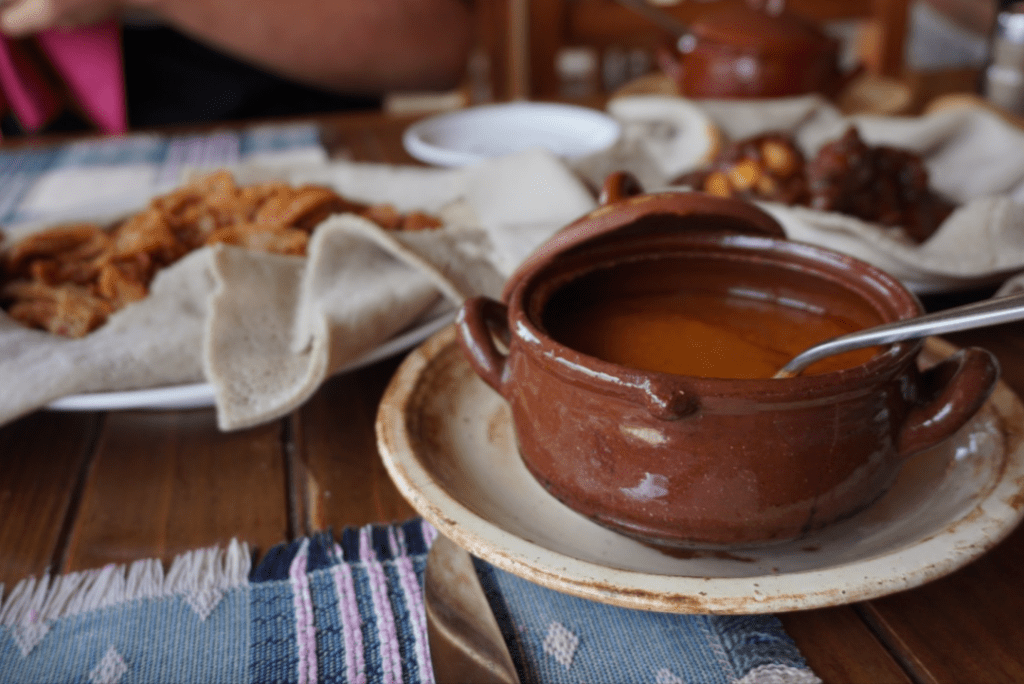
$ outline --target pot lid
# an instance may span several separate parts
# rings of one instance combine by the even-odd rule
[[[745,5],[736,5],[708,12],[692,23],[691,32],[698,42],[703,41],[746,49],[762,49],[770,52],[833,51],[838,45],[814,22],[784,10],[776,13],[752,8]]]

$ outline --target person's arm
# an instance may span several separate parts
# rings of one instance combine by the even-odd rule
[[[466,0],[131,0],[129,4],[113,3],[109,0],[15,0],[0,12],[0,29],[10,35],[25,35],[50,27],[87,23],[123,10],[139,9],[152,13],[171,26],[216,49],[283,76],[331,90],[353,93],[377,94],[400,89],[441,89],[455,86],[464,71],[472,34],[471,10]]]

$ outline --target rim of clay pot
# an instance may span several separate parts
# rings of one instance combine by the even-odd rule
[[[658,217],[675,217],[702,223],[699,230],[715,234],[732,233],[753,233],[786,239],[784,228],[769,214],[744,200],[719,197],[696,191],[670,191],[666,192],[636,194],[604,204],[566,225],[524,260],[506,282],[501,298],[506,301],[517,284],[552,260],[599,241],[617,239],[644,231],[644,224]]]
[[[613,243],[584,244],[538,264],[518,280],[506,299],[511,314],[510,327],[523,329],[527,334],[518,336],[520,341],[535,348],[549,346],[555,354],[542,354],[551,369],[571,382],[604,385],[613,390],[624,385],[641,387],[652,379],[691,389],[704,400],[713,397],[762,401],[783,401],[798,392],[803,400],[835,394],[837,389],[870,391],[900,372],[917,355],[923,344],[922,340],[895,343],[861,364],[843,369],[785,379],[762,378],[748,379],[705,377],[635,369],[585,354],[554,340],[540,319],[548,302],[557,291],[586,274],[605,268],[611,268],[629,258],[642,260],[679,257],[688,244],[692,247],[712,245],[716,254],[738,254],[750,260],[765,256],[772,267],[795,268],[832,282],[854,293],[887,320],[900,320],[920,314],[923,309],[917,297],[892,276],[861,260],[818,246],[765,236],[712,233],[686,233],[678,235],[679,251],[657,253],[625,252],[618,259],[594,260],[594,255]],[[857,276],[847,280],[838,275],[842,269]],[[783,259],[777,265],[772,256]]]

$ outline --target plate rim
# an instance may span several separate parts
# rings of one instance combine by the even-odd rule
[[[130,390],[93,392],[65,396],[46,405],[46,410],[71,412],[86,411],[192,409],[215,407],[216,393],[212,383],[198,382]],[[457,312],[452,310],[440,314],[384,342],[358,358],[336,370],[334,375],[353,371],[367,366],[413,347],[449,324]]]
[[[491,157],[483,154],[435,145],[426,140],[423,133],[429,129],[461,120],[482,119],[500,112],[527,111],[534,113],[551,112],[582,114],[595,123],[601,123],[608,132],[608,142],[601,147],[595,147],[585,154],[590,154],[613,145],[622,136],[622,126],[614,117],[603,111],[588,107],[564,103],[546,102],[516,101],[517,102],[485,104],[434,115],[416,122],[406,128],[402,136],[403,145],[408,153],[421,162],[448,167],[462,167],[482,162]],[[569,158],[574,158],[582,155],[574,155]]]
[[[467,551],[510,573],[557,591],[621,607],[671,613],[743,614],[784,612],[841,605],[876,598],[919,586],[948,574],[980,557],[1007,536],[1024,517],[1024,506],[1008,503],[1024,496],[1024,436],[1013,434],[1014,443],[1005,445],[1003,466],[986,495],[963,513],[956,523],[899,549],[825,568],[740,577],[695,577],[647,573],[610,567],[564,554],[526,540],[481,517],[456,500],[413,459],[402,460],[396,451],[409,443],[404,434],[405,408],[431,363],[455,343],[455,326],[448,326],[429,338],[403,361],[383,396],[375,425],[381,458],[394,483],[413,508],[437,529]],[[1024,412],[1020,399],[1001,379],[987,404],[1003,419],[1007,413],[1000,403]],[[930,560],[896,576],[892,568],[894,556],[905,553],[911,547]],[[925,344],[944,357],[957,349],[953,344],[931,337]],[[856,570],[862,579],[852,585],[848,580],[834,581],[839,570]],[[489,540],[471,531],[475,526],[487,531]],[[821,585],[816,591],[806,588],[816,581]],[[496,549],[494,538],[504,542]]]

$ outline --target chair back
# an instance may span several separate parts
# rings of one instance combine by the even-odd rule
[[[596,94],[608,93],[623,82],[655,69],[654,51],[669,40],[669,35],[635,10],[625,7],[616,0],[480,0],[481,36],[489,43],[490,65],[495,99],[534,99],[571,98],[589,88]],[[787,10],[816,21],[828,29],[850,34],[855,57],[869,73],[893,78],[901,74],[909,0],[788,0]],[[647,0],[684,23],[692,22],[715,5],[741,4],[748,0]]]

